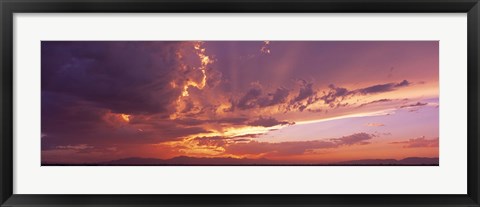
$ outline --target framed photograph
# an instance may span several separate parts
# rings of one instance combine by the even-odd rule
[[[369,0],[309,1],[277,0],[241,1],[193,0],[149,0],[143,1],[115,0],[70,1],[56,0],[17,1],[1,0],[1,147],[0,206],[371,206],[479,206],[479,135],[478,131],[479,87],[479,0],[373,1]]]

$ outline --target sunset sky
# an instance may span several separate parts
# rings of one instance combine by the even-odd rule
[[[401,159],[409,157],[428,157],[435,158],[439,156],[439,41],[184,41],[180,42],[164,41],[143,42],[139,41],[69,41],[43,41],[41,55],[42,163],[98,163],[132,157],[167,159],[181,156],[205,158],[235,158],[264,159],[294,163],[322,164],[365,159]]]

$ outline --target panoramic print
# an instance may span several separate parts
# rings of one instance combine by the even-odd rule
[[[41,166],[286,166],[439,166],[439,41],[266,41],[41,41],[41,135]]]

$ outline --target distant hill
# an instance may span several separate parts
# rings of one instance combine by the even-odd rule
[[[224,158],[200,158],[183,156],[179,156],[171,159],[166,159],[144,158],[128,158],[110,161],[108,162],[99,163],[99,165],[269,165],[280,164],[280,162],[266,159],[245,159],[247,158],[240,159],[228,157]]]
[[[303,166],[307,165],[316,166],[419,166],[423,165],[434,166],[439,166],[439,158],[415,157],[410,157],[399,160],[391,159],[372,159],[354,160],[332,163],[318,163],[308,162],[301,163],[289,161],[284,161],[264,159],[249,159],[245,158],[241,159],[229,157],[221,158],[200,158],[184,156],[174,157],[176,158],[167,159],[145,158],[133,157],[97,163],[70,164],[54,163],[42,163],[42,166],[254,166],[258,165],[263,166]]]
[[[439,158],[414,157],[410,157],[403,159],[399,160],[391,159],[373,159],[355,160],[340,162],[336,163],[338,164],[345,165],[438,165],[439,163]]]
[[[341,162],[331,163],[294,163],[286,161],[281,161],[265,159],[245,159],[247,158],[240,159],[228,157],[224,158],[199,158],[193,157],[182,156],[169,159],[141,158],[135,157],[116,160],[95,164],[96,165],[125,165],[129,166],[156,165],[321,165],[338,165],[342,166],[355,165],[367,165],[371,166],[388,165],[439,165],[439,158],[414,157],[409,157],[401,160],[389,159],[374,159],[354,160]]]

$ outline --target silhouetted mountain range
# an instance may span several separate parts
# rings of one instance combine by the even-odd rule
[[[100,163],[98,164],[111,165],[266,165],[279,164],[282,162],[265,159],[245,159],[247,158],[240,159],[228,157],[224,158],[201,158],[182,156],[169,159],[142,158],[138,158],[134,157],[110,161],[108,162]]]
[[[372,159],[356,160],[340,162],[339,162],[335,164],[348,165],[379,165],[377,164],[384,165],[438,165],[439,163],[439,159],[437,158],[414,157],[413,157],[409,157],[404,159],[399,160],[391,159]]]
[[[439,166],[439,158],[415,157],[409,157],[401,160],[389,159],[371,159],[355,160],[332,163],[318,163],[306,162],[302,163],[290,161],[283,161],[264,159],[245,159],[247,158],[240,159],[228,157],[224,158],[201,158],[182,156],[169,159],[143,158],[133,157],[109,161],[107,162],[84,164],[41,164],[45,166],[58,165],[79,165],[102,166],[193,166],[222,166],[226,165],[231,166],[244,166],[267,165],[281,165],[285,166],[300,165],[304,165],[327,166],[331,165],[336,166],[385,166],[383,165],[392,166],[419,166],[423,165],[434,166]]]
[[[169,159],[143,158],[137,157],[132,157],[104,162],[94,163],[71,164],[59,163],[42,163],[42,166],[253,166],[257,165],[282,166],[296,166],[300,165],[303,166],[307,165],[318,166],[383,166],[385,165],[390,166],[419,166],[423,165],[432,166],[439,166],[439,158],[435,157],[434,158],[420,157],[410,157],[399,160],[391,159],[372,159],[354,160],[331,163],[322,163],[306,162],[300,163],[297,161],[284,161],[264,159],[251,159],[243,158],[241,159],[228,157],[224,158],[200,158],[184,156],[180,156]]]

